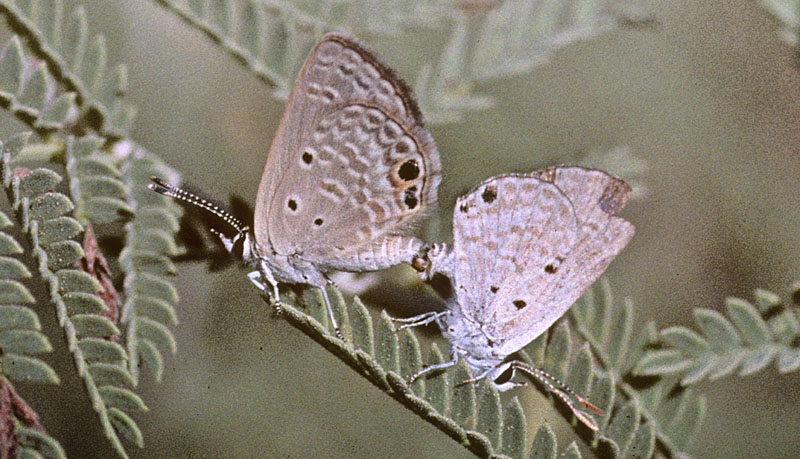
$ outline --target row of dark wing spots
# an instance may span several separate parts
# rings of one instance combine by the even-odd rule
[[[486,187],[482,193],[481,196],[484,202],[488,204],[492,203],[497,198],[497,194],[495,190],[490,187]],[[463,202],[459,207],[460,213],[468,213],[471,207],[469,202]]]
[[[528,305],[527,304],[524,300],[518,299],[512,302],[516,309],[520,310],[526,307]],[[490,289],[491,293],[495,293],[499,290],[499,286],[490,286]]]
[[[298,205],[296,200],[291,198],[287,201],[287,206],[292,212],[296,212],[298,208]],[[324,222],[322,218],[316,218],[313,223],[317,226],[321,226]]]
[[[311,164],[311,163],[313,160],[313,156],[312,154],[308,152],[304,152],[302,155],[302,160],[307,164]]]

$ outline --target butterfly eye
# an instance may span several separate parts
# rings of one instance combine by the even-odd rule
[[[459,210],[463,213],[467,213],[469,210],[469,206],[466,202],[459,207]]]
[[[431,261],[426,258],[425,256],[415,255],[413,259],[411,264],[413,268],[419,272],[423,272],[427,270],[431,265]]]
[[[481,195],[481,196],[484,202],[488,204],[492,203],[497,197],[497,193],[496,192],[493,188],[489,187],[486,187]]]

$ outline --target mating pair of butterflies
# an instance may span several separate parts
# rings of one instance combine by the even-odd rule
[[[434,204],[440,177],[440,157],[409,88],[383,60],[354,38],[340,33],[327,33],[310,52],[292,89],[281,122],[270,149],[256,199],[253,233],[225,212],[188,193],[156,179],[150,189],[194,203],[222,217],[239,231],[232,239],[219,234],[229,251],[242,238],[244,260],[255,269],[249,278],[279,302],[278,282],[309,284],[320,289],[334,327],[339,335],[325,289],[331,271],[374,271],[405,262],[420,270],[425,279],[438,272],[450,277],[456,294],[446,310],[404,320],[412,326],[436,321],[451,344],[451,361],[436,367],[443,368],[463,358],[477,378],[489,377],[493,381],[508,368],[519,369],[541,379],[540,371],[516,361],[504,361],[550,327],[598,277],[633,236],[634,226],[617,216],[629,196],[630,188],[621,180],[601,171],[575,167],[554,167],[527,174],[510,174],[489,178],[457,201],[453,218],[453,245],[425,244],[411,234],[412,225]],[[563,394],[544,378],[543,382],[563,398]]]

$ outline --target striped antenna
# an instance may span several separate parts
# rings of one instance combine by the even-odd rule
[[[227,211],[212,203],[192,193],[178,187],[174,186],[159,178],[152,176],[150,178],[154,183],[148,185],[149,189],[163,195],[184,201],[188,203],[203,209],[217,216],[230,225],[239,233],[243,234],[249,231],[249,227],[244,224]],[[220,233],[213,231],[218,235]]]

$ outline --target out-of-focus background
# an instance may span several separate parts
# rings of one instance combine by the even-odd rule
[[[494,108],[468,113],[462,122],[429,126],[442,157],[443,173],[439,206],[428,225],[446,236],[455,198],[479,181],[496,174],[582,161],[588,154],[625,146],[649,167],[636,180],[647,187],[646,195],[629,203],[622,215],[637,226],[636,236],[606,272],[616,295],[634,300],[637,326],[652,318],[660,326],[693,324],[691,309],[701,307],[723,311],[725,296],[751,297],[755,287],[766,288],[787,297],[800,269],[800,206],[797,189],[800,182],[800,72],[796,54],[779,38],[780,23],[754,0],[684,1],[639,3],[659,23],[655,27],[616,31],[557,50],[548,63],[521,75],[497,79],[479,89],[497,100]],[[155,385],[145,376],[138,392],[151,410],[135,417],[145,436],[144,450],[130,449],[134,457],[470,457],[466,450],[389,398],[301,333],[273,317],[240,268],[210,273],[202,263],[181,264],[177,284],[181,298],[176,336],[179,352],[167,360],[163,383]],[[110,61],[128,63],[129,100],[139,108],[131,138],[161,156],[194,185],[223,200],[234,193],[253,203],[268,148],[284,107],[259,80],[201,34],[152,1],[76,1],[86,7],[90,30],[106,35]],[[771,367],[753,376],[700,384],[697,388],[707,394],[708,415],[690,451],[698,457],[784,457],[800,448],[800,373],[780,375]],[[43,422],[73,457],[112,457],[65,353],[47,357],[62,378],[61,387],[17,386],[30,403],[59,404],[60,410],[42,410]],[[411,31],[401,40],[362,37],[413,83],[416,58],[441,52],[444,33]],[[569,428],[538,391],[517,388],[533,429],[544,418],[558,430]],[[4,119],[0,129],[3,138],[21,127]]]

